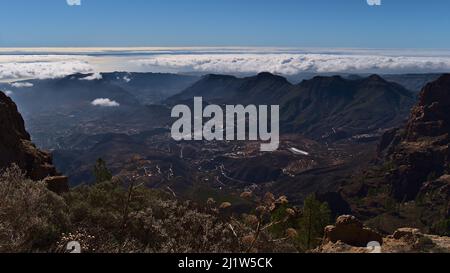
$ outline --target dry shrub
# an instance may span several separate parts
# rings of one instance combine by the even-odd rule
[[[0,252],[33,252],[46,251],[59,237],[61,233],[68,226],[69,222],[67,206],[62,198],[48,190],[43,182],[37,182],[27,179],[18,166],[13,165],[0,175]]]

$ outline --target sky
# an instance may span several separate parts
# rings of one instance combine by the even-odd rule
[[[450,0],[381,0],[381,6],[369,6],[365,0],[114,0],[0,0],[0,47],[87,47],[128,46],[234,46],[360,48],[433,48],[450,49],[450,36],[447,32],[450,28]],[[68,5],[67,1],[72,2],[80,1],[82,5]]]
[[[131,72],[152,72],[247,75],[262,72],[269,72],[287,76],[333,73],[369,73],[386,74],[450,72],[450,1],[446,0],[0,0],[0,82],[14,82],[19,80],[56,78],[78,73],[96,73],[91,78],[96,81],[100,72],[124,71]],[[368,5],[377,2],[381,5]]]

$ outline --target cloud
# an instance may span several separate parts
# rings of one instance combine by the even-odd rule
[[[34,84],[33,83],[25,82],[14,82],[16,83],[11,83],[10,85],[15,88],[30,88],[34,86]]]
[[[253,48],[62,48],[12,49],[0,48],[0,81],[13,81],[33,79],[48,79],[57,78],[79,73],[86,74],[111,71],[180,73],[187,72],[231,74],[252,74],[265,71],[289,76],[304,73],[420,73],[445,72],[450,71],[450,50],[415,50],[411,49],[387,50],[355,49],[329,49]],[[133,78],[125,76],[123,80],[127,82]],[[88,75],[86,80],[96,80],[97,75],[91,79]],[[138,52],[140,57],[136,56]]]
[[[81,0],[66,0],[67,4],[70,6],[81,6]]]
[[[131,82],[131,78],[128,76],[124,76],[123,78],[123,82],[124,81],[127,83]]]
[[[101,80],[103,78],[101,74],[102,73],[96,73],[98,72],[94,73],[90,75],[83,78],[80,78],[80,80],[92,81],[93,80]]]
[[[13,92],[9,90],[6,90],[4,91],[5,95],[10,96],[14,93]]]
[[[166,68],[182,72],[194,71],[194,72],[217,73],[256,73],[265,71],[288,75],[295,75],[303,72],[324,73],[330,72],[351,73],[396,73],[446,71],[450,70],[450,57],[424,56],[390,56],[386,55],[330,54],[313,54],[308,53],[304,54],[211,54],[159,55],[152,57],[131,61],[142,67]]]
[[[91,103],[91,105],[95,106],[106,107],[117,107],[121,105],[115,101],[111,100],[107,98],[100,98],[93,100]]]
[[[0,63],[0,80],[4,80],[31,79],[47,79],[58,78],[77,73],[89,73],[93,71],[93,67],[86,61],[68,60],[69,61],[33,62],[16,62]]]

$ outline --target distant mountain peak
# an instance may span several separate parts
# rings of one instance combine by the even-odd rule
[[[269,72],[262,72],[256,75],[258,76],[254,77],[259,80],[271,80],[286,83],[288,83],[288,81],[286,78],[279,75],[273,74]]]
[[[229,75],[215,74],[208,74],[204,76],[203,75],[202,80],[221,80],[226,79],[228,80],[237,79],[237,77]]]
[[[371,81],[386,82],[386,80],[380,76],[376,74],[373,74],[371,75],[367,78],[370,82]]]

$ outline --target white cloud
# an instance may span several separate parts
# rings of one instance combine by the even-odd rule
[[[83,78],[80,78],[80,80],[92,81],[93,80],[100,80],[104,77],[102,77],[101,73],[96,73],[98,72],[94,73],[91,75],[87,76]]]
[[[107,98],[98,98],[91,102],[91,105],[95,106],[106,107],[117,107],[121,105],[118,102],[111,100]]]
[[[14,93],[13,92],[9,90],[6,90],[4,91],[5,95],[10,96]]]
[[[14,82],[16,83],[11,83],[10,85],[15,88],[30,88],[34,86],[34,84],[33,83],[25,82]]]
[[[4,63],[0,63],[0,80],[28,79],[47,79],[58,78],[77,73],[89,73],[93,71],[92,66],[88,62],[82,61],[71,60],[69,61],[63,61],[41,62],[20,62]]]
[[[29,52],[32,54],[23,54],[27,52],[18,51],[15,55],[9,51],[5,51],[6,54],[2,55],[0,53],[0,80],[5,80],[10,81],[22,79],[38,79],[57,78],[76,73],[91,73],[94,69],[90,62],[95,58],[85,55],[69,55],[70,51],[62,55],[48,54],[38,55],[34,52]]]
[[[167,68],[183,72],[191,71],[215,73],[256,73],[265,71],[288,75],[292,75],[304,72],[322,73],[331,72],[366,73],[395,73],[445,71],[450,70],[450,57],[422,56],[401,56],[344,54],[310,54],[216,54],[206,55],[202,54],[168,55],[159,55],[152,57],[131,61],[143,67],[156,67]]]
[[[124,76],[123,78],[123,82],[124,80],[127,84],[128,83],[131,81],[131,78],[128,76]]]

